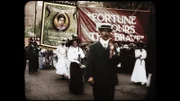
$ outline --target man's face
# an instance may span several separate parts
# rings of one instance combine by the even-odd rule
[[[110,31],[107,29],[102,29],[104,30],[100,31],[101,36],[104,40],[108,40],[110,35]]]

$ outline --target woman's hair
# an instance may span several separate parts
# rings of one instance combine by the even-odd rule
[[[139,49],[143,48],[144,44],[142,43],[137,43],[137,48]]]
[[[64,18],[64,22],[66,22],[66,18],[64,14],[59,14],[57,17],[58,22],[60,18]]]
[[[80,42],[78,38],[74,38],[76,39],[71,40],[71,46],[73,46],[74,41],[76,41],[78,46],[79,46]]]

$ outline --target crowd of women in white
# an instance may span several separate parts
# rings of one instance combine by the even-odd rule
[[[54,61],[54,65],[56,69],[56,74],[63,75],[65,78],[70,79],[70,64],[71,62],[75,62],[79,64],[78,57],[78,55],[80,55],[82,59],[83,57],[84,59],[85,55],[80,47],[76,47],[70,46],[71,47],[66,47],[65,44],[60,44],[54,52],[57,56],[58,58],[58,60],[56,64]]]
[[[52,62],[56,70],[56,74],[63,75],[65,78],[70,79],[70,64],[71,62],[75,62],[79,64],[78,57],[78,55],[83,56],[80,58],[84,58],[85,54],[84,53],[80,47],[76,48],[72,46],[68,47],[66,47],[66,45],[61,43],[53,53],[55,54],[53,55],[58,57],[58,61],[54,59],[51,60],[54,62]],[[135,56],[136,60],[133,71],[131,77],[131,81],[136,83],[137,82],[141,82],[143,86],[146,83],[148,87],[150,82],[149,82],[151,74],[146,77],[145,62],[144,58],[145,59],[147,55],[146,50],[141,48],[135,49]],[[118,47],[118,52],[120,52],[120,50]],[[40,67],[42,67],[41,65]],[[120,67],[119,65],[118,67]]]

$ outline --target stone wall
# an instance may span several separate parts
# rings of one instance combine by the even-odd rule
[[[24,10],[25,17],[24,20],[25,33],[25,37],[36,36],[38,36],[39,38],[40,34],[40,29],[42,11],[43,2],[41,1],[30,1],[26,3]],[[36,16],[35,14],[36,12]],[[37,29],[34,29],[35,28]]]

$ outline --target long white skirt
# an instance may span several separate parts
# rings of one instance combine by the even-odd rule
[[[139,59],[137,59],[135,63],[135,64],[131,78],[131,81],[136,83],[139,82],[143,83],[147,83],[147,79],[145,67],[145,62],[143,59],[142,61]]]
[[[66,63],[67,75],[66,75],[69,80],[70,78],[70,62],[71,64],[70,60],[66,59]]]
[[[65,75],[66,76],[68,72],[67,73],[66,63],[66,59],[62,57],[60,58],[59,58],[57,63],[55,67],[56,69],[56,74],[63,75]]]
[[[54,56],[53,58],[53,65],[55,68],[58,61]]]

